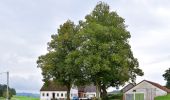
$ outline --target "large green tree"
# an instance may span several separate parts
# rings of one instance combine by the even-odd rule
[[[71,62],[69,58],[72,56],[68,55],[77,48],[77,43],[74,39],[79,29],[74,23],[69,20],[62,25],[60,27],[58,30],[58,34],[55,34],[51,36],[52,40],[48,43],[48,53],[45,55],[40,56],[37,61],[38,67],[40,67],[42,70],[42,74],[44,78],[44,81],[48,84],[49,81],[52,80],[65,86],[68,88],[67,95],[67,100],[70,100],[70,90],[74,82],[74,76],[78,76],[76,75],[75,75],[78,71],[76,67],[70,63],[67,62]]]
[[[166,87],[169,88],[170,88],[170,68],[168,69],[167,69],[163,75],[164,79],[168,82],[166,82]]]
[[[80,56],[78,59],[80,60],[81,68],[86,70],[85,71],[86,77],[88,77],[91,82],[96,85],[97,93],[97,98],[100,98],[100,96],[105,97],[107,93],[106,89],[111,86],[115,87],[116,86],[122,85],[126,82],[130,80],[135,81],[136,76],[139,75],[143,75],[143,74],[142,70],[138,67],[139,65],[137,59],[134,57],[129,44],[129,40],[128,40],[131,36],[129,32],[126,30],[126,26],[124,23],[124,19],[119,16],[118,16],[116,12],[110,12],[109,6],[105,3],[101,2],[99,2],[91,13],[85,17],[85,21],[80,21],[81,31],[80,29],[79,36],[81,40],[82,41],[78,51]]]
[[[99,2],[94,9],[89,15],[85,16],[85,20],[79,22],[79,25],[75,25],[72,21],[68,21],[59,27],[58,34],[52,35],[52,39],[48,44],[48,53],[39,57],[37,62],[38,66],[42,69],[42,74],[44,78],[44,81],[48,83],[49,80],[53,80],[58,82],[68,87],[67,95],[67,99],[69,100],[70,90],[72,85],[92,84],[96,85],[97,95],[98,100],[102,96],[106,100],[107,100],[107,93],[106,89],[111,86],[116,87],[124,84],[125,82],[130,81],[134,82],[137,75],[141,76],[143,73],[141,69],[139,69],[139,65],[137,59],[134,57],[129,44],[129,40],[131,36],[129,32],[126,30],[126,26],[124,23],[124,19],[118,16],[116,12],[111,12],[108,5],[102,2]]]

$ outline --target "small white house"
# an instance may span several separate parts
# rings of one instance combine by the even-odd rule
[[[153,99],[157,96],[161,96],[166,95],[169,93],[170,93],[170,90],[165,87],[161,86],[160,84],[145,80],[142,81],[133,87],[128,90],[124,93],[124,98],[122,99],[127,100],[155,100]]]
[[[67,96],[67,88],[64,86],[58,85],[60,84],[56,85],[56,83],[52,82],[48,82],[50,83],[46,85],[44,84],[43,86],[40,90],[40,100],[66,100]],[[70,99],[72,99],[74,97],[78,97],[78,89],[76,87],[72,87],[70,91]]]
[[[40,90],[40,100],[66,100],[67,96],[67,89],[66,87],[53,82],[49,82],[48,84],[44,84]],[[81,86],[77,88],[78,87],[72,87],[70,91],[70,99],[74,99],[72,98],[77,97],[82,100],[85,99],[90,99],[94,97],[96,97],[96,87],[94,85],[90,85],[88,86]]]

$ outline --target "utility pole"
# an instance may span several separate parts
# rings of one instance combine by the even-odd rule
[[[7,100],[9,100],[9,72],[7,72]]]

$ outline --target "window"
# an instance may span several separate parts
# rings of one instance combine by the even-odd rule
[[[61,93],[61,97],[63,97],[63,93]]]
[[[57,93],[57,97],[59,97],[59,93]]]
[[[48,92],[46,95],[47,96],[49,96]]]
[[[67,93],[65,93],[65,97],[67,97]]]
[[[42,93],[42,97],[43,96],[46,94]]]

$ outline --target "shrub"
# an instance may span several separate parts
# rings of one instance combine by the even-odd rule
[[[112,94],[108,95],[109,100],[122,100],[123,98],[123,94],[121,93],[117,94]]]

